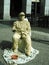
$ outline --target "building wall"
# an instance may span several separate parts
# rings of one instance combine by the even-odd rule
[[[41,2],[41,16],[45,15],[44,14],[45,6],[45,0],[40,0]]]
[[[0,20],[1,18],[6,19],[10,19],[10,4],[11,0],[0,0],[0,16],[1,14]],[[31,14],[31,4],[32,0],[22,0],[22,11],[23,11],[27,14]]]
[[[27,0],[26,3],[26,14],[31,14],[31,4],[32,0]]]
[[[47,16],[49,16],[49,0],[45,0],[45,9],[44,14]]]
[[[4,0],[4,11],[3,11],[4,14],[3,14],[3,18],[4,20],[10,20],[11,19],[11,16],[10,16],[10,7],[11,5],[9,4],[12,2],[11,0]],[[20,2],[22,6],[22,11],[26,12],[26,0],[22,0],[22,3]],[[18,10],[21,9],[19,8],[19,2],[18,5],[16,6]],[[14,5],[15,5],[15,4]],[[17,6],[18,6],[18,7]],[[16,14],[16,13],[15,13]],[[19,14],[19,13],[18,13]]]
[[[3,15],[3,19],[10,19],[10,0],[4,0],[4,8]]]
[[[23,10],[26,14],[26,1],[28,0],[22,0],[22,12]]]
[[[10,0],[0,0],[0,19],[4,18],[3,19],[10,19]],[[36,0],[22,0],[22,11],[24,11],[26,14],[31,14],[31,2]],[[41,15],[44,15],[46,13],[46,8],[47,8],[47,10],[49,10],[49,5],[47,5],[48,2],[48,0],[40,0],[41,1]],[[46,3],[45,3],[46,2]],[[46,5],[45,4],[46,4]],[[48,12],[49,12],[49,11]],[[7,16],[6,15],[7,15]],[[6,16],[6,17],[5,16]],[[7,17],[7,18],[6,18]]]
[[[0,0],[0,19],[3,19],[3,10],[4,0]]]

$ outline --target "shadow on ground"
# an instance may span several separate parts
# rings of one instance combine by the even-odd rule
[[[12,45],[12,43],[13,42],[4,40],[0,42],[0,48],[4,50],[4,49],[8,48],[11,49]]]
[[[0,65],[5,65],[5,64],[0,61]]]

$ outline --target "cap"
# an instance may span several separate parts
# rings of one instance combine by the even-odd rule
[[[19,15],[20,16],[25,16],[25,13],[24,12],[20,12]]]

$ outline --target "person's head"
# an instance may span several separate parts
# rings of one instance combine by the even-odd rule
[[[24,12],[20,12],[19,14],[19,18],[20,20],[24,20],[25,16],[25,13]]]

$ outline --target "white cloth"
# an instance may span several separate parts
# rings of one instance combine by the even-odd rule
[[[12,64],[10,63],[19,64],[23,64],[28,62],[32,60],[36,57],[37,54],[39,54],[39,51],[33,48],[32,48],[30,56],[26,56],[25,54],[19,52],[17,53],[18,57],[19,58],[15,60],[11,59],[11,55],[16,54],[11,50],[9,50],[5,49],[4,52],[3,57],[6,62]]]

